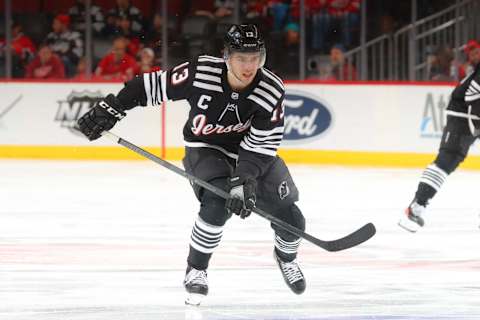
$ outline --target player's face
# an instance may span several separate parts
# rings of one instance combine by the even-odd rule
[[[260,65],[261,61],[261,56],[260,52],[246,53],[235,52],[231,54],[229,59],[230,67],[231,71],[234,72],[235,76],[241,80],[244,84],[248,84],[252,82]]]

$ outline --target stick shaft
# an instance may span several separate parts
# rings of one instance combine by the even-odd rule
[[[174,172],[186,178],[204,188],[225,199],[229,198],[229,193],[209,183],[190,174],[178,167],[137,146],[130,142],[108,131],[104,131],[102,135],[133,151]],[[258,208],[254,208],[253,212],[254,212],[278,226],[295,235],[323,248],[327,245],[327,242],[316,238],[305,232],[281,220]]]

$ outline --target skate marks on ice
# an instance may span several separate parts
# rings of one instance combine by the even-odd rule
[[[307,217],[309,233],[328,240],[350,232],[363,223],[372,221],[378,227],[377,235],[359,247],[336,253],[326,252],[304,242],[298,255],[307,281],[307,291],[301,296],[293,295],[285,284],[272,256],[272,235],[267,222],[252,217],[240,223],[235,217],[227,224],[223,240],[212,260],[209,272],[210,292],[200,308],[183,306],[185,294],[182,285],[190,232],[197,206],[187,183],[172,174],[146,163],[2,161],[0,166],[2,205],[0,212],[0,319],[28,320],[95,319],[311,319],[479,319],[480,315],[478,301],[480,261],[478,219],[478,205],[475,196],[465,190],[477,190],[480,173],[460,171],[451,177],[432,204],[425,229],[412,236],[396,226],[398,216],[411,199],[421,170],[353,169],[325,167],[292,167],[292,173],[301,192],[300,206]]]

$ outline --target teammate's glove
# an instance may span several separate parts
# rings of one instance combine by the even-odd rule
[[[81,117],[78,121],[78,129],[90,140],[98,139],[103,131],[109,130],[120,120],[126,116],[126,114],[123,110],[119,101],[113,94],[108,94],[105,98],[101,100],[90,110]]]
[[[255,190],[256,192],[256,180],[251,178],[244,178],[236,176],[229,179],[230,193],[230,198],[226,200],[225,207],[229,213],[232,213],[238,215],[243,219],[247,217],[251,214],[252,209],[255,207],[256,199]]]

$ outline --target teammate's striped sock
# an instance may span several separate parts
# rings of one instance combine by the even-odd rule
[[[420,179],[420,182],[428,185],[434,189],[436,192],[440,189],[448,175],[447,173],[438,167],[434,164],[430,164],[424,171]]]

